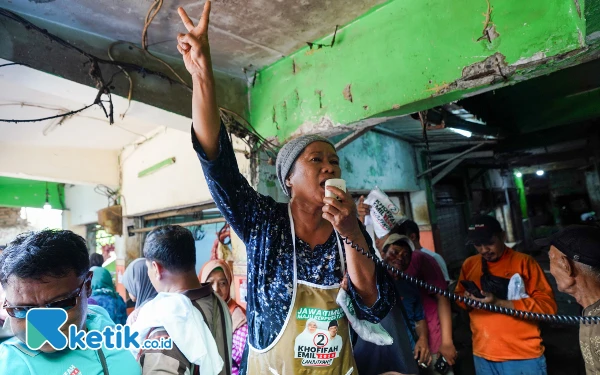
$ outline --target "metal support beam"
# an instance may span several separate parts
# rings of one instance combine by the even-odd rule
[[[502,136],[502,129],[486,125],[477,124],[472,122],[467,121],[453,114],[446,110],[443,115],[444,120],[446,128],[453,128],[468,131],[474,134],[481,135],[485,135],[489,136],[498,137]]]
[[[385,128],[379,127],[377,127],[372,129],[372,131],[381,134],[396,138],[406,142],[412,143],[419,142],[422,140],[409,136],[400,134],[394,131]]]
[[[343,148],[366,133],[372,129],[375,125],[371,125],[373,126],[368,126],[357,130],[352,133],[337,143],[335,144],[335,148],[338,152]]]
[[[202,204],[197,206],[179,209],[166,211],[145,215],[142,218],[146,221],[177,216],[189,215],[199,213],[205,210],[209,209],[216,208],[215,202],[208,202],[210,203]]]
[[[207,219],[181,223],[177,223],[177,225],[185,227],[188,226],[197,226],[222,222],[226,222],[225,218],[221,217],[222,218]],[[128,233],[130,237],[134,234],[139,233],[149,232],[159,227],[160,226],[155,226],[151,227],[141,228],[135,229],[131,227],[128,227]]]
[[[425,175],[446,165],[456,160],[481,147],[485,145],[483,143],[475,146],[459,154],[454,157],[443,162],[423,172],[416,177],[420,178]]]
[[[441,141],[431,140],[427,143],[432,144],[439,144],[437,143],[447,144],[451,146],[463,146],[474,145],[482,143],[485,144],[495,144],[498,142],[494,140],[484,140],[462,141]],[[422,142],[417,143],[413,144],[414,147],[426,147],[426,143]]]
[[[444,177],[447,175],[459,165],[463,160],[464,159],[456,159],[449,164],[441,171],[434,177],[432,179],[432,183],[431,181],[432,186],[436,184]]]
[[[479,152],[473,152],[461,157],[461,159],[476,158],[486,158],[495,156],[493,151],[481,151]],[[457,157],[460,154],[452,153],[450,154],[436,154],[431,156],[431,160],[434,161],[441,161]]]

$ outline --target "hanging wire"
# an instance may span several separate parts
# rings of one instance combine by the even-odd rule
[[[352,241],[347,237],[341,237],[345,244],[349,245],[361,254],[372,260],[377,265],[408,282],[428,291],[428,292],[437,294],[453,301],[458,301],[476,309],[484,310],[502,314],[525,320],[533,320],[553,323],[566,324],[600,324],[600,316],[577,316],[561,315],[545,314],[507,308],[485,303],[468,298],[430,284],[415,277],[409,275],[399,270],[383,261]]]
[[[108,202],[108,206],[118,205],[117,204],[118,202],[118,198],[122,195],[120,195],[119,189],[112,189],[105,185],[97,185],[94,189],[94,191],[98,194],[103,195],[107,198]]]
[[[27,29],[40,33],[50,40],[66,48],[76,51],[88,60],[86,64],[90,64],[89,76],[94,80],[99,91],[94,102],[82,108],[57,115],[41,118],[20,120],[16,119],[0,119],[0,122],[10,122],[14,123],[29,122],[36,122],[65,117],[69,117],[79,113],[95,105],[100,106],[109,120],[110,125],[114,123],[113,105],[110,87],[115,77],[119,74],[125,74],[130,84],[128,95],[128,102],[132,101],[133,91],[133,82],[129,72],[136,72],[144,76],[153,75],[166,80],[170,83],[184,87],[191,91],[190,86],[178,75],[170,65],[148,51],[147,36],[148,28],[162,6],[163,0],[156,0],[147,13],[144,31],[142,32],[143,48],[127,43],[131,46],[144,51],[167,67],[178,79],[173,79],[164,73],[145,68],[141,65],[115,60],[112,55],[112,47],[124,42],[113,43],[109,49],[109,59],[101,58],[89,53],[59,37],[36,25],[24,18],[4,8],[0,8],[0,16],[10,19],[21,24]],[[273,157],[277,154],[277,147],[260,135],[252,125],[237,112],[219,106],[221,116],[228,130],[233,132],[249,146],[251,155],[262,149]],[[108,82],[104,80],[100,66],[101,64],[115,66],[120,70],[113,74]],[[21,65],[29,65],[20,63],[11,63],[0,66]],[[102,95],[107,95],[108,100],[101,100]],[[108,111],[104,104],[108,103]],[[121,116],[122,118],[129,108],[129,104],[127,110]]]
[[[128,80],[129,84],[128,95],[127,100],[128,98],[128,105],[125,111],[121,114],[120,113],[120,118],[123,119],[130,108],[133,92],[133,82],[131,77],[127,71],[122,67],[122,66],[118,65],[117,66],[124,74]],[[123,43],[119,41],[112,43],[108,48],[108,49],[107,53],[111,61],[116,61],[113,57],[111,52],[113,47],[118,44]]]
[[[21,120],[13,119],[0,119],[0,122],[23,123],[34,122],[36,122],[48,120],[60,118],[65,118],[73,115],[83,111],[99,103],[95,100],[93,103],[77,110],[72,111],[52,116],[42,118],[32,119],[25,119]]]
[[[4,8],[0,8],[0,16],[10,19],[21,24],[27,28],[40,33],[52,41],[57,43],[66,48],[74,50],[90,60],[99,64],[103,64],[116,66],[120,66],[131,71],[135,71],[143,75],[155,75],[169,81],[170,83],[180,85],[181,83],[172,79],[165,74],[164,73],[151,70],[139,65],[122,61],[114,61],[101,58],[87,52],[57,36],[41,28],[22,17]]]
[[[427,169],[427,170],[431,170],[432,166],[430,147],[429,144],[427,130],[427,112],[425,111],[419,111],[418,113],[422,127],[422,134],[426,145]]]

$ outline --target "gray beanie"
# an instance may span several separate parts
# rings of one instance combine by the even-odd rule
[[[276,163],[276,171],[279,182],[282,189],[285,194],[290,197],[291,193],[288,187],[286,186],[285,181],[295,161],[308,145],[315,142],[325,142],[331,145],[335,150],[335,145],[328,139],[319,135],[305,135],[291,140],[282,147],[277,156]]]

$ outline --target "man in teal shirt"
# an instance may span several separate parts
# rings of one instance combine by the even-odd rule
[[[59,374],[74,375],[107,375],[111,374],[140,375],[141,369],[129,351],[122,349],[109,349],[105,346],[98,350],[86,349],[66,349],[58,351],[47,343],[38,350],[32,350],[26,344],[26,313],[33,308],[45,307],[61,308],[67,312],[67,321],[59,328],[65,336],[69,337],[68,326],[74,325],[80,330],[90,331],[94,330],[103,331],[105,327],[114,326],[106,311],[97,306],[88,306],[87,299],[91,292],[91,277],[87,247],[84,239],[70,231],[46,230],[23,234],[9,244],[0,257],[0,282],[6,294],[6,299],[3,306],[8,314],[10,326],[15,337],[6,341],[0,345],[0,375],[10,374],[15,375]]]

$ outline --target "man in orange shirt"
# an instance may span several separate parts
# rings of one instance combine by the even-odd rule
[[[552,290],[539,264],[530,256],[516,252],[504,244],[504,233],[498,221],[490,216],[481,215],[474,218],[468,234],[469,242],[473,244],[479,254],[468,258],[463,264],[456,292],[478,301],[502,307],[539,313],[554,314],[557,309]],[[510,375],[514,374],[531,375],[547,375],[546,364],[540,331],[536,322],[517,319],[509,316],[477,309],[471,309],[463,304],[461,307],[469,309],[473,336],[473,348],[476,371],[477,375]],[[481,291],[483,298],[478,298],[467,291],[461,282],[465,280],[473,281]],[[520,277],[525,288],[519,293],[514,293],[515,282]]]

